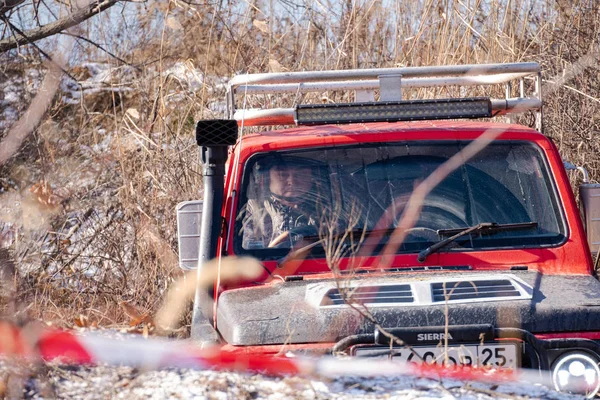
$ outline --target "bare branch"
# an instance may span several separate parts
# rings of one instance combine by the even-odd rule
[[[64,30],[70,28],[116,4],[120,0],[92,0],[89,4],[66,16],[44,26],[26,31],[19,35],[8,39],[0,40],[0,53],[16,48],[19,46],[45,38],[59,33]],[[1,1],[14,1],[12,0],[0,0]]]
[[[25,1],[23,0],[0,0],[0,15],[4,15],[7,12],[11,10],[15,7],[19,5]]]

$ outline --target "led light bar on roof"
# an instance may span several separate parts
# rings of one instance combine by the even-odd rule
[[[408,121],[471,118],[483,118],[492,116],[492,104],[490,98],[460,98],[452,99],[413,100],[407,101],[331,104],[301,105],[296,106],[296,124],[301,125],[338,124],[352,123]]]

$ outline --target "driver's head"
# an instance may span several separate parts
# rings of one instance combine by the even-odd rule
[[[276,198],[284,204],[290,206],[297,205],[306,200],[306,195],[311,189],[313,182],[313,176],[311,167],[300,165],[295,165],[287,163],[274,164],[269,171],[269,190]]]

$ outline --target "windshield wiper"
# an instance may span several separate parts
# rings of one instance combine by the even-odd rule
[[[417,260],[420,262],[424,262],[428,256],[447,246],[462,236],[473,233],[483,234],[481,233],[515,230],[536,228],[538,226],[537,222],[531,222],[508,224],[499,224],[492,222],[485,222],[463,229],[458,229],[438,230],[438,235],[444,235],[453,234],[452,236],[437,242],[422,251],[418,254]]]

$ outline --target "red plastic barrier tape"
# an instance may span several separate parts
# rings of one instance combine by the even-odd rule
[[[484,368],[454,367],[446,367],[435,365],[392,362],[393,361],[355,358],[349,359],[341,359],[330,356],[311,358],[248,354],[243,352],[222,351],[218,348],[201,349],[188,342],[154,338],[146,339],[142,337],[114,338],[90,332],[82,335],[66,331],[49,330],[25,332],[6,324],[0,324],[0,354],[12,356],[27,357],[37,356],[47,361],[58,361],[68,364],[97,364],[124,365],[149,369],[156,369],[168,367],[181,367],[201,369],[213,369],[261,373],[269,375],[313,375],[335,378],[343,375],[364,376],[389,376],[406,375],[438,379],[443,378],[500,383],[511,382],[539,383],[552,387],[552,382],[548,374],[529,370],[496,370]]]

